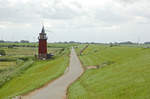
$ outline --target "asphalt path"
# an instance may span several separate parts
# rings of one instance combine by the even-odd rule
[[[81,64],[78,58],[74,49],[72,47],[70,57],[70,62],[69,67],[68,67],[63,75],[57,79],[53,81],[47,85],[30,93],[26,95],[21,97],[21,99],[65,99],[66,97],[67,89],[71,83],[72,83],[79,77],[80,77],[83,72],[83,69]]]

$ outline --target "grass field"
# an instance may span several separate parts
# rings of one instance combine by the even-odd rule
[[[118,46],[110,47],[107,45],[90,45],[83,53],[80,57],[80,59],[85,67],[93,65],[104,66],[103,68],[86,70],[84,74],[82,75],[80,79],[73,83],[69,89],[69,99],[150,99],[150,52],[150,48],[146,48],[134,46],[127,47],[129,46]],[[79,51],[86,45],[80,45],[76,50],[79,54]]]
[[[51,53],[53,53],[55,55],[52,59],[48,60],[37,60],[34,58],[34,54],[37,53],[37,48],[35,49],[31,47],[18,47],[12,48],[2,47],[1,49],[5,50],[6,52],[6,56],[0,56],[0,82],[2,85],[0,88],[0,99],[6,99],[14,97],[14,96],[26,93],[40,87],[49,82],[55,79],[64,73],[65,70],[69,63],[69,57],[70,49],[69,49],[71,45],[65,45],[62,48],[63,44],[59,44],[58,46],[56,45],[53,47],[48,48],[48,52]],[[20,60],[22,59],[26,59],[27,57],[27,60]],[[7,79],[6,80],[6,81],[3,80]]]
[[[0,48],[1,46],[4,47],[12,46],[17,47],[38,47],[38,43],[0,43]],[[52,48],[64,48],[69,47],[73,45],[77,45],[78,44],[72,43],[69,44],[69,43],[64,44],[66,43],[49,43],[48,42],[47,47]]]
[[[10,66],[15,66],[16,64],[16,62],[0,62],[0,69],[3,68],[8,68]]]

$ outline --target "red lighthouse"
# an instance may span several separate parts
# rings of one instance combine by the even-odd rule
[[[44,27],[44,25],[40,34],[39,32],[39,38],[38,36],[39,41],[39,45],[38,54],[39,59],[46,59],[47,57],[47,39]]]

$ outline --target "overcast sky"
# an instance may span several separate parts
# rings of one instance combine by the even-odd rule
[[[44,23],[48,37],[48,42],[62,41],[66,41],[99,42],[111,42],[130,41],[139,42],[150,41],[150,0],[0,0],[0,39],[12,41],[19,41],[23,39],[31,41],[37,41],[38,34],[41,33],[42,23]]]

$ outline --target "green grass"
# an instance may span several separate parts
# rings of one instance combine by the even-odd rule
[[[11,45],[12,46],[13,45],[14,46],[21,47],[22,46],[27,47],[31,47],[35,46],[38,47],[38,43],[0,43],[0,48],[1,46],[4,47],[4,46],[7,47]],[[66,44],[64,43],[48,43],[47,46],[51,48],[65,48],[70,47],[74,45],[78,45],[75,43],[69,43],[71,44],[67,43]]]
[[[12,48],[2,47],[4,48],[0,48],[0,49],[5,50],[6,54],[6,56],[0,56],[0,70],[3,69],[12,67],[16,66],[17,60],[17,59],[22,58],[20,59],[24,58],[28,58],[26,59],[31,58],[36,58],[34,57],[35,53],[37,56],[38,50],[37,48],[27,47],[18,47]],[[62,48],[48,48],[48,53],[51,53],[55,55],[56,57],[57,55],[60,51]],[[15,44],[17,44],[16,42]]]
[[[65,70],[69,63],[69,57],[70,49],[69,49],[71,45],[59,44],[50,44],[48,48],[48,53],[50,53],[54,54],[54,57],[52,59],[48,60],[42,61],[35,59],[34,55],[37,54],[38,50],[37,48],[31,47],[16,47],[12,48],[2,47],[0,49],[2,49],[6,51],[6,56],[0,56],[0,99],[7,99],[10,97],[15,97],[13,96],[24,94],[35,89],[40,87],[49,82],[55,79],[64,73]],[[25,46],[23,45],[30,46],[28,45],[32,46],[35,44],[31,43],[0,43],[0,45],[8,46],[9,45],[20,45]],[[30,61],[27,60],[30,59]]]
[[[146,48],[148,49],[137,47],[119,46],[111,47],[103,45],[90,45],[83,53],[80,57],[81,60],[84,66],[84,67],[92,65],[97,65],[102,66],[105,62],[105,67],[97,69],[86,70],[84,74],[82,75],[80,79],[73,83],[69,89],[69,99],[149,99],[150,97],[150,93],[149,95],[150,89],[150,49]],[[81,47],[79,47],[77,50],[81,49]],[[82,45],[80,46],[85,46],[86,45]]]
[[[40,87],[46,83],[54,79],[63,74],[64,71],[67,66],[68,66],[69,60],[68,53],[69,55],[69,50],[67,50],[65,54],[59,57],[57,57],[52,60],[42,61],[38,61],[34,62],[34,64],[22,74],[19,76],[14,78],[8,82],[0,88],[0,99],[3,99],[17,95],[19,95],[30,91]]]
[[[23,62],[18,63],[16,66],[11,66],[10,68],[10,66],[6,68],[0,69],[0,87],[1,87],[7,82],[13,79],[13,78],[18,76],[23,73],[23,71],[27,70],[29,67],[30,69],[30,67],[33,63],[34,61],[32,59],[28,59],[28,60],[23,63]]]
[[[0,69],[3,68],[7,68],[9,66],[15,66],[16,64],[16,62],[0,62]]]
[[[38,53],[38,48],[24,47],[8,48],[4,47],[5,48],[0,48],[4,50],[5,50],[7,56],[24,56],[22,55],[27,56],[32,56]],[[61,49],[62,48],[48,48],[48,53],[55,53],[55,51],[57,51]]]

